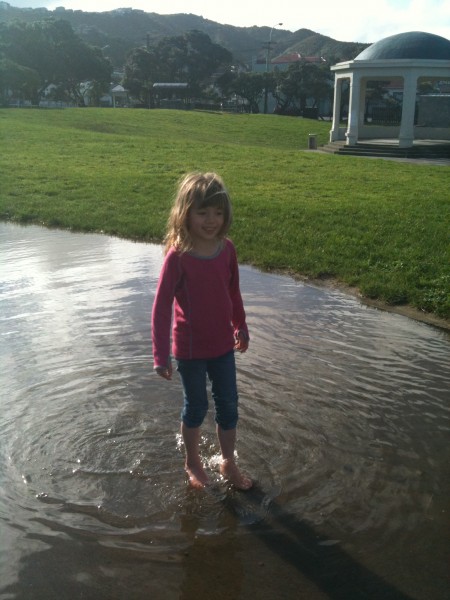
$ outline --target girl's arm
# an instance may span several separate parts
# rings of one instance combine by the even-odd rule
[[[238,331],[237,335],[235,337],[235,344],[234,349],[242,353],[246,352],[248,348],[249,344],[249,340],[248,335],[247,335],[242,331]]]
[[[170,357],[169,359],[169,363],[167,367],[168,368],[160,367],[159,366],[154,368],[155,372],[160,376],[168,380],[172,380],[172,363]]]
[[[239,285],[239,271],[236,253],[233,245],[230,244],[231,253],[230,264],[231,277],[230,284],[230,295],[233,308],[232,321],[235,332],[235,336],[236,340],[235,349],[241,352],[245,352],[247,350],[249,343],[249,334],[246,322],[246,317]]]
[[[176,288],[180,277],[179,260],[175,252],[170,251],[165,258],[160,275],[152,311],[152,337],[154,364],[154,369],[158,374],[167,379],[171,379],[172,369],[170,355],[170,332],[172,317],[172,309]]]

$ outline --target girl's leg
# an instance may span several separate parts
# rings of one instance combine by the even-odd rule
[[[185,470],[189,477],[190,484],[197,489],[201,489],[210,483],[208,476],[205,471],[199,454],[200,431],[200,427],[188,427],[182,422],[181,429],[181,433],[183,438],[185,449],[186,458],[185,461]]]
[[[184,392],[184,403],[182,414],[181,432],[185,448],[185,469],[189,477],[190,484],[197,489],[201,489],[210,482],[204,469],[199,452],[200,434],[200,428],[206,414],[208,407],[206,387],[206,362],[198,360],[177,360],[177,369],[180,375]]]
[[[224,430],[218,424],[217,429],[217,433],[222,456],[222,462],[220,466],[220,471],[223,477],[239,489],[243,490],[247,490],[251,488],[253,484],[251,479],[241,473],[235,461],[234,456],[236,437],[236,429]]]
[[[251,479],[242,475],[235,461],[234,455],[236,439],[236,427],[238,419],[238,399],[234,351],[208,362],[208,373],[212,386],[212,395],[214,399],[216,411],[217,433],[222,456],[220,471],[222,475],[239,489],[246,490],[253,486]]]
[[[231,429],[227,430],[223,429],[219,424],[216,429],[222,456],[222,460],[233,461],[234,457],[236,438],[236,428]]]

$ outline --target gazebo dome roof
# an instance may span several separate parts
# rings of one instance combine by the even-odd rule
[[[354,59],[358,61],[367,61],[393,59],[446,60],[450,60],[450,41],[443,37],[437,35],[424,32],[407,32],[390,36],[380,40],[369,46]]]

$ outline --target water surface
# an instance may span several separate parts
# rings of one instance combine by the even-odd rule
[[[244,494],[228,488],[216,474],[212,491],[196,492],[186,487],[182,449],[178,435],[181,389],[176,377],[170,384],[153,375],[150,339],[150,312],[162,258],[161,247],[106,237],[0,224],[0,396],[0,598],[248,599],[399,598],[448,599],[446,526],[449,491],[449,444],[450,337],[448,332],[364,305],[341,292],[302,284],[284,276],[265,274],[246,266],[241,267],[241,284],[252,339],[249,352],[237,358],[240,393],[239,462],[258,481],[253,491]],[[211,413],[205,425],[201,451],[215,474],[219,452]]]

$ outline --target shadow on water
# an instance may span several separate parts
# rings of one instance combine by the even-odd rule
[[[16,583],[3,588],[1,598],[21,599],[84,598],[93,599],[138,598],[194,600],[246,598],[250,596],[249,581],[254,580],[256,597],[260,599],[279,598],[328,598],[334,600],[411,600],[412,596],[407,595],[360,563],[336,543],[332,543],[312,526],[291,514],[272,499],[267,507],[267,495],[257,486],[247,493],[217,490],[205,493],[188,490],[180,517],[180,530],[185,536],[184,548],[175,547],[173,552],[155,546],[155,532],[144,527],[138,531],[129,530],[124,536],[118,531],[115,539],[109,539],[92,531],[74,532],[73,527],[38,517],[34,520],[47,528],[47,534],[28,534],[30,546],[35,538],[48,549],[28,554],[21,562],[20,573]],[[208,494],[224,508],[217,522],[214,532],[202,530],[205,518],[203,507]],[[242,556],[250,552],[254,554],[253,575],[249,573]],[[287,571],[289,580],[281,580],[280,564],[294,568],[298,575],[294,576],[291,569]],[[275,560],[273,580],[265,573]],[[70,513],[71,507],[61,507],[62,512]]]
[[[407,600],[412,598],[403,593],[361,564],[337,544],[317,532],[312,526],[286,511],[277,503],[272,500],[267,517],[261,522],[248,526],[249,530],[274,554],[293,567],[312,582],[330,598],[334,600],[363,599]],[[260,507],[264,502],[265,493],[257,487],[246,495],[246,512],[251,506]],[[227,499],[228,509],[239,514],[242,507],[239,500]]]

